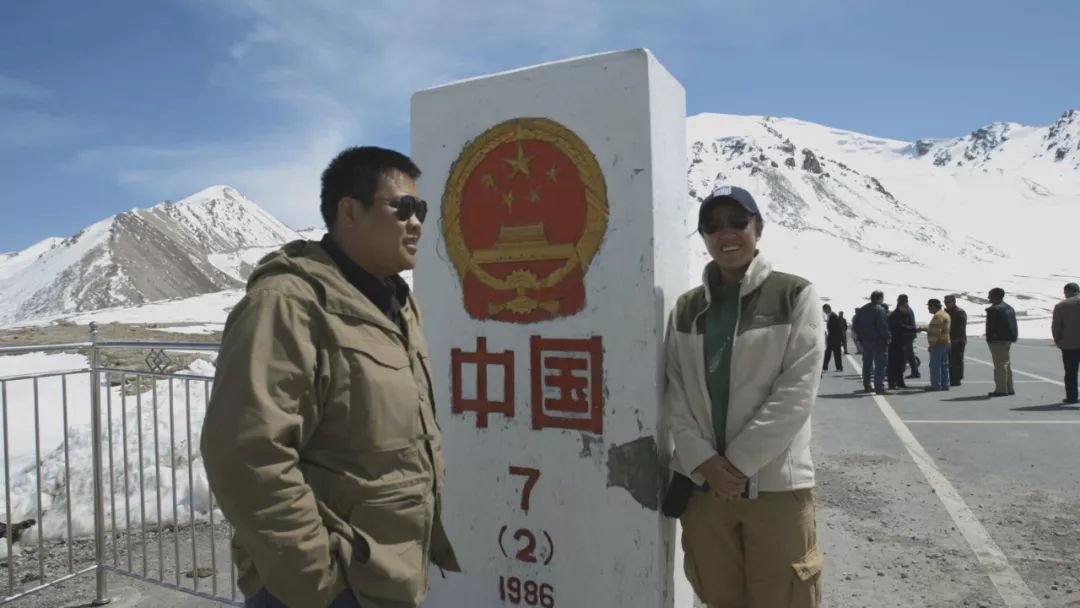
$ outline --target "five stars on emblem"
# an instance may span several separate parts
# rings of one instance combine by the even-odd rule
[[[516,147],[516,155],[503,158],[510,168],[510,179],[520,173],[531,180],[531,169],[530,164],[534,159],[536,155],[526,155],[522,142],[518,141]],[[481,178],[481,183],[487,190],[499,190],[495,177],[490,173],[486,173]],[[507,209],[511,210],[515,201],[513,191],[507,191],[499,195],[502,204],[506,205]],[[550,182],[557,182],[559,172],[557,167],[553,165],[543,172]],[[541,202],[541,197],[537,188],[530,188],[527,194],[529,203],[535,204]]]
[[[529,164],[534,157],[525,155],[522,144],[518,141],[517,146],[517,157],[512,157],[504,158],[504,161],[510,165],[511,169],[511,173],[510,177],[513,178],[516,174],[520,173],[524,174],[527,178],[531,178],[531,174]]]

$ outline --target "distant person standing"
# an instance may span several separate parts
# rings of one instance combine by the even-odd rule
[[[930,390],[949,390],[950,382],[949,353],[951,346],[951,318],[943,309],[941,302],[936,299],[930,299],[927,305],[932,317],[928,325],[927,334],[929,351],[930,383]]]
[[[908,304],[908,300],[906,295],[902,295],[904,302],[904,308],[910,311],[910,324],[912,329],[904,348],[904,355],[906,358],[906,362],[910,367],[911,373],[906,377],[911,379],[922,378],[919,370],[920,364],[920,358],[915,354],[914,343],[919,330],[916,325],[913,311]]]
[[[856,354],[862,354],[862,347],[859,335],[857,331],[859,309],[855,309],[852,319],[851,324],[852,339],[856,349]]]
[[[847,335],[849,326],[847,321],[844,317],[844,312],[839,310],[838,314],[841,325],[842,332],[841,341],[843,350],[843,354],[848,354],[848,340]]]
[[[873,390],[876,394],[888,394],[884,387],[887,356],[887,349],[891,339],[885,308],[883,307],[884,295],[882,291],[874,291],[870,297],[870,302],[858,310],[854,326],[862,345],[863,379],[863,387],[866,392]],[[873,388],[870,387],[873,380]]]
[[[1053,312],[1052,332],[1055,343],[1061,351],[1065,370],[1065,381],[1066,395],[1064,403],[1069,404],[1078,404],[1078,372],[1080,372],[1080,286],[1076,283],[1068,283],[1064,289],[1065,299],[1056,305]]]
[[[992,305],[986,309],[986,340],[990,349],[994,366],[994,376],[995,388],[988,396],[995,397],[1015,394],[1010,356],[1011,345],[1018,340],[1018,332],[1016,316],[1012,306],[1004,302],[1005,290],[995,287],[989,293],[989,299]]]
[[[967,338],[966,328],[967,324],[967,313],[956,305],[956,295],[947,295],[944,299],[946,311],[950,318],[950,331],[951,345],[949,358],[950,376],[950,386],[961,386],[964,374],[964,360]]]
[[[908,295],[900,294],[897,299],[897,308],[888,315],[888,324],[892,339],[888,349],[887,364],[887,383],[890,389],[907,388],[904,379],[904,371],[906,363],[912,360],[913,356],[914,341],[918,331],[916,326],[914,313],[909,304]],[[918,371],[914,366],[912,371]]]
[[[826,304],[823,307],[823,311],[826,317],[826,351],[822,372],[827,371],[830,357],[834,358],[834,364],[836,371],[843,371],[842,358],[842,345],[844,329],[839,316],[833,312],[830,305]]]

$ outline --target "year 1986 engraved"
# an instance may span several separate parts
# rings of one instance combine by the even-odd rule
[[[514,605],[537,606],[544,608],[555,608],[554,589],[550,584],[540,583],[530,580],[522,580],[515,576],[504,577],[500,575],[499,582],[499,596],[501,601],[508,602]]]

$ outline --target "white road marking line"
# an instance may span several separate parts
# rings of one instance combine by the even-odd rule
[[[1014,343],[1012,347],[1017,348],[1038,349],[1043,350],[1056,349],[1057,347],[1052,344],[1040,345],[1029,345]]]
[[[924,420],[903,420],[907,424],[1032,424],[1036,425],[1041,424],[1080,424],[1080,420],[1040,420],[1036,421],[1022,420],[937,420],[928,419]]]
[[[1062,381],[1054,380],[1031,373],[1019,370],[1014,367],[1012,371],[1016,374],[1024,375],[1045,382],[1059,386],[1064,387],[1064,382]],[[972,357],[965,357],[965,358],[972,361],[993,367],[993,363]]]
[[[965,384],[994,384],[994,380],[968,380],[966,379],[962,381]],[[1039,384],[1045,382],[1042,380],[1014,380],[1014,384]]]
[[[1041,604],[980,522],[951,483],[935,466],[932,459],[882,395],[874,395],[875,402],[939,498],[1007,606],[1011,608],[1041,608]],[[856,360],[849,356],[850,363],[857,369],[862,369]]]

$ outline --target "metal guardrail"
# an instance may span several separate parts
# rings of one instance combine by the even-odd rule
[[[217,351],[217,343],[179,342],[101,341],[95,323],[91,323],[90,342],[34,346],[0,347],[0,355],[80,351],[86,353],[90,367],[0,377],[0,417],[2,424],[7,563],[7,590],[0,598],[0,606],[92,572],[96,575],[93,606],[109,603],[108,576],[110,572],[202,598],[238,606],[235,569],[227,551],[220,561],[218,542],[232,541],[232,528],[225,521],[215,521],[213,495],[206,488],[206,518],[196,516],[196,479],[193,448],[192,383],[204,406],[211,392],[213,377],[168,372],[169,353]],[[25,472],[33,474],[36,536],[36,573],[28,572],[17,582],[17,562],[27,554],[15,555],[12,465],[10,443],[9,412],[25,404],[10,403],[8,385],[17,382],[33,382],[34,462]],[[68,380],[88,375],[93,508],[93,565],[76,564],[72,508],[72,470],[71,464]],[[45,518],[55,518],[56,501],[43,505],[40,380],[59,377],[60,381],[63,434],[63,460],[64,546],[48,547],[44,536]],[[102,353],[111,350],[151,351],[145,360],[150,371],[103,366]],[[164,426],[159,416],[159,385],[167,382],[168,420]],[[166,455],[169,479],[162,479],[161,430],[168,428]],[[184,414],[177,443],[177,390],[182,388]],[[182,523],[178,490],[187,489],[186,521]],[[171,498],[171,513],[162,501],[162,485],[166,480]],[[57,570],[55,553],[66,551],[66,568]],[[148,523],[147,495],[153,491],[153,523]],[[219,564],[229,569],[227,584],[219,579]],[[117,485],[122,484],[123,505],[118,506]],[[153,428],[152,437],[143,430],[148,417]],[[186,477],[178,486],[178,470],[186,468]],[[210,579],[209,588],[200,588],[202,575]],[[181,544],[190,544],[190,555],[182,555]],[[149,386],[149,404],[144,404],[145,387]],[[135,409],[133,418],[128,404],[133,400]],[[144,413],[144,405],[152,408],[149,417]],[[151,464],[153,481],[146,480]],[[130,440],[138,455],[131,455]],[[137,494],[138,509],[131,508]],[[150,565],[156,556],[156,573]],[[152,439],[152,456],[147,454]]]

